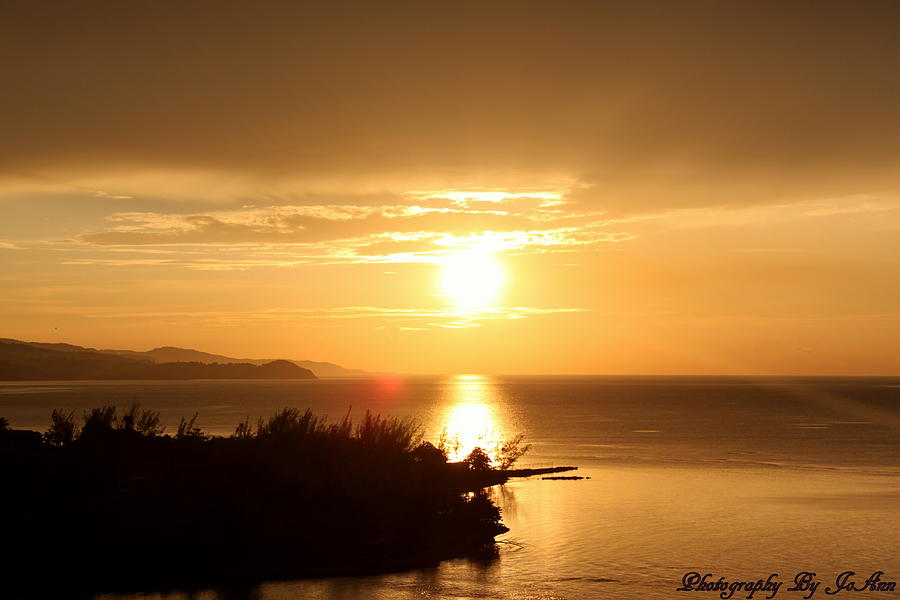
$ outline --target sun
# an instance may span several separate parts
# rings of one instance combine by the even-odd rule
[[[505,280],[505,275],[502,265],[493,252],[485,251],[461,251],[446,255],[442,261],[441,287],[443,292],[458,309],[475,309],[490,306],[495,302]]]

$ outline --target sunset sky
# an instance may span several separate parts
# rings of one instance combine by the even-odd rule
[[[424,373],[900,374],[900,2],[321,2],[7,2],[0,17],[0,283],[0,337],[126,349],[174,345],[237,356],[326,360],[364,369]]]

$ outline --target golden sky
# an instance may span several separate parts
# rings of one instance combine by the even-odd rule
[[[374,370],[437,373],[900,374],[900,4],[888,1],[836,2],[246,2],[12,2],[5,3],[0,26],[0,285],[0,336],[134,350],[172,344],[239,356],[309,358]]]

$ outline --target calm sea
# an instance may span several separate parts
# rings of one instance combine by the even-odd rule
[[[372,412],[420,420],[427,438],[435,439],[444,431],[459,442],[459,454],[523,432],[533,448],[520,462],[526,466],[577,465],[584,481],[519,480],[491,490],[511,531],[499,538],[500,554],[494,562],[447,561],[436,568],[384,576],[266,583],[248,590],[212,590],[129,596],[135,598],[198,599],[426,599],[506,598],[510,599],[719,598],[719,592],[677,592],[684,574],[693,570],[734,581],[755,581],[776,573],[783,585],[776,598],[803,598],[807,594],[787,591],[798,572],[812,571],[823,584],[814,597],[826,598],[825,589],[843,571],[854,571],[859,582],[875,571],[884,571],[882,578],[900,582],[900,378],[858,378],[486,377],[474,376],[301,381],[90,382],[21,382],[0,384],[0,413],[17,428],[46,429],[52,408],[77,411],[104,404],[128,405],[134,402],[160,412],[171,432],[181,417],[199,413],[198,422],[207,432],[228,435],[243,418],[253,421],[288,405],[336,418]],[[898,592],[841,592],[840,598],[900,597]]]

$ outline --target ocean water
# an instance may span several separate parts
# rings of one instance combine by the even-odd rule
[[[822,585],[812,597],[823,598],[839,574],[850,570],[858,584],[879,570],[882,580],[900,582],[900,378],[487,377],[469,376],[298,381],[74,382],[17,382],[0,384],[0,413],[17,428],[46,429],[52,408],[77,411],[104,404],[126,406],[134,402],[159,412],[172,431],[180,418],[198,413],[198,423],[209,433],[229,435],[240,420],[262,417],[288,405],[336,418],[373,412],[419,420],[426,438],[434,440],[443,432],[458,442],[460,456],[476,445],[489,448],[498,441],[521,432],[533,446],[521,461],[522,466],[575,465],[585,481],[552,481],[535,478],[516,480],[490,490],[510,531],[498,539],[499,553],[494,561],[448,560],[435,568],[371,577],[269,582],[247,589],[182,591],[124,596],[128,598],[285,600],[290,599],[443,599],[498,598],[511,599],[720,598],[720,591],[677,591],[685,574],[694,571],[732,582],[772,578],[783,583],[775,598],[806,598],[810,592],[788,590],[798,572],[813,572]],[[838,598],[900,598],[900,588],[892,592],[838,592]],[[772,593],[756,592],[754,598],[768,598]],[[746,590],[732,597],[747,598]]]

